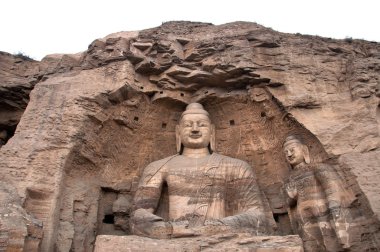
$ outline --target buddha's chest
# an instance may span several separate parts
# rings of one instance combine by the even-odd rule
[[[309,171],[310,172],[305,172],[304,174],[292,177],[291,180],[294,184],[297,190],[298,194],[298,201],[308,200],[313,199],[318,199],[322,197],[323,197],[323,191],[320,183],[313,172]]]
[[[226,188],[226,178],[225,174],[221,169],[217,168],[211,168],[207,166],[189,167],[191,166],[184,166],[180,167],[174,167],[168,170],[168,173],[166,177],[166,181],[168,188],[169,195],[174,195],[178,196],[194,198],[194,197],[207,199],[216,197],[216,195],[220,195],[225,194]]]

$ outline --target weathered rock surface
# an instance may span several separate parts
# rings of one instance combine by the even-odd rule
[[[36,77],[39,71],[38,66],[38,62],[32,60],[25,57],[17,56],[16,57],[7,53],[0,52],[0,146],[4,144],[13,134],[18,123],[29,101],[29,94],[37,80]]]
[[[131,251],[164,251],[177,252],[181,251],[185,252],[212,251],[242,251],[267,252],[271,251],[290,252],[303,252],[302,242],[300,238],[294,235],[290,236],[254,236],[242,233],[243,234],[229,235],[216,235],[205,238],[182,238],[167,240],[160,240],[130,235],[132,236],[117,236],[101,235],[97,237],[95,245],[95,252],[103,252],[112,251],[116,252]]]
[[[42,226],[42,222],[29,215],[21,205],[20,199],[15,190],[12,186],[4,182],[0,182],[0,201],[1,205],[0,212],[0,251],[38,251],[40,243],[43,236]]]
[[[201,102],[210,113],[217,130],[217,152],[247,161],[254,168],[261,188],[267,198],[282,235],[292,234],[282,191],[283,183],[290,171],[282,152],[282,143],[288,134],[298,134],[304,138],[316,162],[328,159],[358,198],[362,219],[369,221],[357,230],[356,246],[364,249],[378,249],[378,219],[374,214],[380,215],[380,196],[377,176],[379,172],[380,122],[379,92],[380,78],[380,43],[357,40],[334,40],[326,38],[279,33],[253,23],[239,22],[216,26],[202,23],[180,22],[168,22],[159,27],[137,32],[120,32],[92,42],[87,51],[74,55],[49,55],[40,62],[22,60],[5,53],[0,54],[0,130],[12,131],[5,139],[0,151],[0,178],[13,186],[26,212],[43,222],[43,238],[40,251],[92,251],[97,234],[128,234],[128,230],[116,225],[112,205],[120,195],[133,196],[143,168],[149,163],[175,153],[174,128],[185,105],[190,102]],[[15,135],[8,140],[11,135],[18,122]]]

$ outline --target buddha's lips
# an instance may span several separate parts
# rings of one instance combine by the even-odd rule
[[[198,134],[196,135],[189,135],[190,138],[197,139],[203,136]]]

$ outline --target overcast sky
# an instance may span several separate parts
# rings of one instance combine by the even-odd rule
[[[94,40],[115,32],[139,30],[159,26],[163,22],[176,20],[199,21],[212,23],[216,25],[236,21],[248,21],[255,22],[282,32],[308,34],[341,39],[348,37],[380,42],[380,0],[321,0],[317,1],[305,0],[204,0],[99,0],[3,0],[0,4],[0,25],[1,29],[0,38],[0,51],[15,53],[21,52],[35,59],[39,60],[49,53],[74,53],[86,50],[88,45]]]

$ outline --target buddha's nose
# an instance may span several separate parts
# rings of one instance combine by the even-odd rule
[[[199,130],[198,125],[194,123],[192,126],[192,132],[199,132]]]

